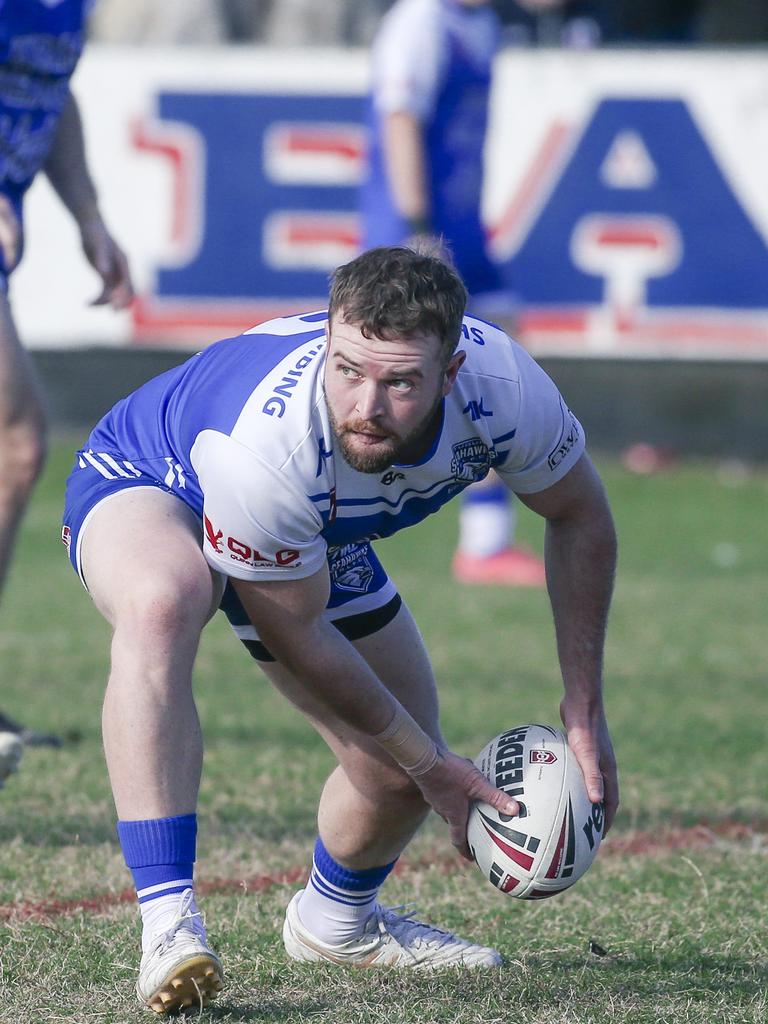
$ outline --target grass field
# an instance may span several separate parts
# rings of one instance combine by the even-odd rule
[[[500,972],[419,977],[390,973],[352,975],[289,963],[278,940],[283,910],[309,858],[314,836],[314,809],[330,756],[302,719],[277,697],[220,620],[206,630],[196,670],[196,689],[206,742],[198,873],[212,942],[224,958],[228,981],[225,995],[205,1016],[215,1022],[254,1022],[530,1024],[761,1022],[768,1018],[768,754],[766,750],[766,608],[768,604],[768,474],[732,466],[690,464],[651,478],[630,475],[615,462],[600,460],[621,533],[620,571],[607,654],[608,709],[621,769],[624,799],[615,830],[589,875],[570,892],[552,901],[530,905],[505,898],[453,856],[442,823],[431,819],[386,887],[389,902],[417,901],[425,918],[498,946],[509,962]],[[0,1023],[146,1021],[134,997],[139,932],[116,837],[99,736],[100,703],[107,663],[107,631],[69,567],[58,539],[61,491],[75,441],[59,440],[25,526],[5,600],[0,635],[1,707],[33,724],[71,737],[62,751],[28,750],[22,770],[0,793]],[[454,510],[377,547],[424,631],[440,679],[445,733],[456,751],[472,756],[500,729],[528,721],[555,722],[560,687],[547,602],[543,594],[461,588],[452,584],[447,569],[456,527]],[[521,536],[540,549],[541,523],[525,514]]]

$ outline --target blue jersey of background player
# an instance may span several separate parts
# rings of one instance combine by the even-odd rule
[[[481,218],[484,147],[488,115],[492,62],[498,45],[499,27],[495,13],[481,0],[398,0],[384,18],[373,46],[370,115],[369,172],[361,193],[364,247],[398,244],[415,235],[432,234],[443,237],[471,295],[499,289],[498,273],[486,254],[485,232]]]
[[[4,485],[0,494],[0,584],[2,588],[11,555],[16,531],[33,486],[43,464],[45,448],[45,414],[39,386],[30,361],[20,342],[8,298],[9,276],[20,261],[23,248],[23,197],[37,173],[42,169],[79,226],[84,253],[101,278],[102,290],[94,304],[107,303],[118,309],[128,304],[133,294],[126,260],[104,225],[86,163],[79,112],[68,84],[84,45],[86,12],[91,4],[77,0],[0,0],[0,474]],[[23,729],[0,712],[0,731],[19,733],[27,742],[52,739]]]
[[[0,172],[0,192],[9,201],[21,225],[22,198],[46,160],[53,145],[60,117],[70,98],[69,81],[80,57],[85,39],[86,4],[81,0],[63,0],[55,6],[35,0],[4,0],[0,5]],[[3,271],[10,272],[20,256],[20,244],[13,260],[4,261]]]

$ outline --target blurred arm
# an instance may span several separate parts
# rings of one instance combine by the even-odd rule
[[[127,307],[133,297],[133,289],[126,258],[107,230],[100,213],[96,191],[88,169],[80,113],[74,97],[71,92],[60,117],[55,138],[44,167],[45,172],[56,192],[77,223],[80,230],[82,244],[86,257],[102,279],[102,292],[92,304],[96,305],[109,303],[116,309]]]
[[[397,210],[410,223],[413,235],[429,234],[431,229],[431,204],[427,181],[427,157],[422,125],[418,118],[406,111],[394,111],[383,116],[382,140],[386,169],[391,193]]]

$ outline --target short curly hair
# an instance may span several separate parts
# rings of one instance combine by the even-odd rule
[[[366,251],[350,262],[340,267],[332,274],[329,307],[329,325],[339,316],[358,327],[364,336],[388,339],[435,335],[440,340],[442,364],[447,365],[459,342],[468,293],[457,272],[437,254],[439,250],[419,250],[406,247],[380,247]]]

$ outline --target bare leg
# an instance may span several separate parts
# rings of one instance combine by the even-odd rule
[[[191,686],[192,668],[202,627],[216,609],[221,595],[221,583],[208,567],[200,548],[200,526],[195,516],[180,500],[157,489],[129,489],[101,504],[88,525],[83,542],[82,569],[93,600],[113,628],[111,671],[103,708],[104,747],[117,811],[122,820],[148,819],[188,814],[195,811],[202,764],[202,738]]]
[[[29,357],[20,344],[6,293],[0,287],[0,593],[4,585],[11,559],[17,532],[34,485],[41,471],[45,456],[45,419],[40,388]],[[24,742],[60,744],[58,736],[31,732],[0,712],[0,730],[15,734]]]
[[[318,814],[319,832],[325,847],[336,861],[354,870],[381,866],[397,858],[421,825],[429,810],[413,782],[372,740],[352,730],[306,693],[283,667],[277,664],[264,664],[264,670],[276,687],[303,711],[334,752],[339,764],[327,780],[321,798]],[[432,670],[419,632],[408,610],[403,606],[393,621],[375,634],[356,642],[356,647],[378,675],[425,730],[435,739],[439,738],[437,695]]]
[[[0,289],[0,588],[4,585],[18,527],[32,490],[42,468],[45,456],[45,419],[40,388],[29,357],[20,343],[6,294]]]

